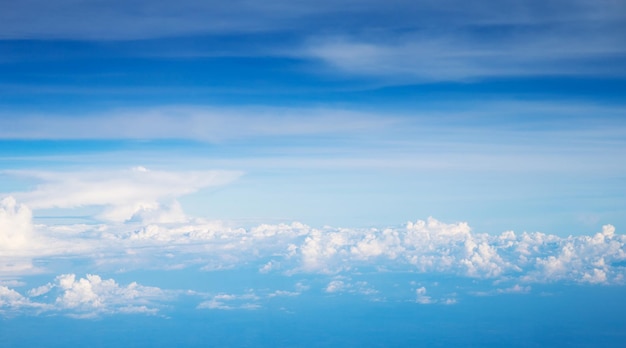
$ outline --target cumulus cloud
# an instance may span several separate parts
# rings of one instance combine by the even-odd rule
[[[153,301],[165,298],[165,294],[160,288],[142,286],[134,282],[126,286],[121,286],[112,279],[103,280],[100,276],[88,274],[85,278],[76,279],[75,274],[65,274],[57,277],[54,286],[62,293],[57,298],[55,304],[62,309],[70,309],[75,312],[91,316],[103,313],[106,314],[111,313],[122,312],[131,313],[136,312],[151,313],[153,314],[157,312],[157,308],[151,308]]]
[[[626,270],[622,265],[626,260],[626,236],[616,233],[614,226],[607,225],[596,235],[560,237],[551,234],[506,231],[500,234],[475,233],[466,222],[445,223],[432,218],[407,223],[404,227],[359,229],[326,227],[315,228],[299,223],[263,224],[247,229],[230,223],[193,218],[179,219],[132,219],[120,224],[54,226],[32,225],[30,210],[11,198],[3,199],[0,212],[2,261],[3,273],[21,274],[33,269],[33,260],[40,258],[73,255],[92,260],[94,264],[107,270],[126,270],[134,268],[177,269],[194,265],[204,270],[233,269],[246,265],[255,265],[260,274],[281,273],[291,275],[301,273],[318,273],[334,275],[349,274],[363,268],[373,268],[404,272],[439,273],[479,279],[510,280],[523,283],[565,281],[598,284],[623,283]],[[326,287],[327,292],[355,291],[357,285],[346,283],[346,279],[336,279]],[[149,197],[156,200],[172,192],[179,193],[194,187],[172,183],[171,187]],[[113,204],[113,200],[81,198],[79,200]],[[34,249],[39,240],[46,248]],[[96,278],[78,281],[91,284]],[[130,194],[128,201],[140,197]],[[173,207],[174,215],[181,207]],[[143,190],[153,186],[140,186]],[[141,175],[149,172],[138,170]],[[104,281],[97,286],[109,284]]]
[[[75,274],[65,274],[59,276],[52,282],[29,290],[26,296],[5,286],[0,286],[0,313],[10,312],[15,313],[58,313],[79,318],[88,318],[106,314],[125,313],[133,313],[156,314],[160,303],[172,296],[159,288],[143,286],[134,282],[126,286],[122,286],[112,279],[103,279],[97,275],[88,275],[84,278],[77,278]]]
[[[32,302],[26,297],[16,291],[5,286],[0,286],[0,314],[11,314],[35,309],[42,310],[48,307],[44,304],[36,303]]]
[[[12,196],[3,198],[0,202],[0,274],[9,274],[14,273],[21,274],[32,272],[35,268],[32,263],[32,256],[37,255],[46,255],[42,250],[46,244],[44,239],[36,233],[32,220],[32,212],[27,206],[18,203]]]
[[[136,167],[129,170],[80,172],[37,172],[15,171],[10,173],[18,176],[31,178],[41,182],[33,191],[14,193],[13,195],[32,209],[57,208],[73,208],[85,206],[103,206],[104,210],[99,217],[108,221],[121,222],[135,218],[156,222],[180,222],[186,220],[181,208],[174,198],[208,187],[223,185],[228,183],[240,176],[240,172],[225,171],[179,172],[152,171],[143,167]]]
[[[93,267],[110,271],[137,268],[170,269],[194,265],[205,270],[250,268],[257,269],[261,277],[277,273],[293,276],[320,274],[331,278],[320,289],[329,294],[359,294],[375,300],[385,299],[384,294],[373,286],[362,271],[436,274],[488,281],[492,289],[473,293],[477,295],[522,294],[531,292],[531,284],[558,282],[592,284],[623,284],[626,273],[626,236],[616,232],[614,225],[606,225],[597,234],[562,237],[538,232],[517,234],[511,230],[495,235],[473,232],[467,222],[446,223],[430,218],[407,223],[404,227],[356,229],[326,227],[319,229],[298,223],[269,225],[265,224],[250,228],[234,227],[226,223],[195,220],[182,223],[153,224],[128,231],[126,223],[115,228],[122,230],[102,229],[88,232],[89,237],[71,232],[50,239],[52,245],[86,244],[92,248],[72,249],[72,254],[83,250],[82,259],[91,260]],[[160,302],[168,297],[168,292],[134,283],[122,285],[113,280],[90,274],[81,279],[72,273],[57,276],[54,281],[31,289],[23,294],[10,288],[23,283],[6,281],[0,287],[0,310],[63,311],[82,318],[114,313],[158,313]],[[238,294],[221,293],[204,297],[198,308],[222,310],[259,309],[268,299],[296,296],[309,288],[299,283],[294,290],[272,290],[264,289]],[[430,288],[412,283],[416,303],[455,304],[457,299],[456,295],[431,294]],[[8,199],[4,204],[12,219],[21,216],[19,205]],[[68,253],[62,248],[53,248],[48,256],[62,256]],[[20,260],[18,256],[3,256],[5,261]],[[96,249],[98,244],[105,245],[104,249]]]
[[[280,272],[288,274],[305,273],[341,274],[351,272],[361,267],[382,267],[389,271],[406,271],[449,274],[482,279],[518,279],[525,282],[548,282],[564,280],[594,283],[609,283],[622,282],[625,270],[618,265],[626,260],[626,236],[615,233],[614,227],[609,225],[594,236],[561,237],[538,232],[517,234],[507,231],[499,235],[472,232],[468,224],[464,222],[449,224],[430,218],[424,221],[410,222],[403,228],[367,229],[331,228],[318,229],[299,223],[260,226],[248,229],[217,222],[195,222],[173,226],[153,224],[130,233],[109,235],[110,240],[127,248],[146,246],[159,249],[166,246],[170,252],[187,255],[202,264],[203,255],[210,256],[213,268],[236,268],[240,265],[258,263],[259,273]],[[156,262],[170,262],[165,259]]]
[[[6,252],[17,249],[23,249],[29,247],[32,243],[33,226],[32,223],[32,212],[28,207],[22,204],[18,204],[14,197],[6,197],[0,201],[0,248]]]

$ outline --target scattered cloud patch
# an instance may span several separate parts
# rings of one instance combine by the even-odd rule
[[[77,278],[75,274],[66,274],[57,276],[53,282],[31,289],[24,295],[5,286],[0,286],[0,314],[5,312],[40,314],[41,313],[60,314],[78,318],[88,318],[119,313],[132,314],[130,313],[158,314],[160,303],[170,298],[170,294],[156,287],[149,287],[140,285],[134,282],[125,286],[118,284],[114,279],[103,279],[97,275],[88,275],[84,278]]]
[[[213,296],[209,300],[201,302],[198,306],[199,309],[233,310],[239,309],[244,310],[253,310],[260,309],[261,305],[257,302],[262,298],[251,292],[249,293],[240,295],[230,294],[224,294],[224,293]]]
[[[204,295],[210,297],[206,300],[201,302],[196,308],[200,309],[229,310],[256,310],[262,308],[267,301],[273,299],[295,297],[299,296],[305,291],[309,289],[298,282],[295,286],[295,290],[276,290],[272,291],[267,289],[261,290],[249,290],[242,294],[238,294],[220,293],[216,295]]]
[[[528,285],[524,286],[519,284],[516,284],[512,286],[507,288],[497,288],[492,290],[486,291],[482,291],[472,292],[473,295],[480,296],[488,296],[504,294],[526,294],[531,293],[532,287]]]
[[[24,296],[18,292],[6,286],[0,286],[0,314],[8,315],[20,313],[34,311],[32,310],[39,311],[44,310],[49,307],[45,304],[31,302],[30,299]]]
[[[336,293],[345,293],[358,294],[367,296],[371,296],[378,295],[379,291],[375,289],[366,281],[360,281],[352,282],[349,277],[335,277],[335,279],[331,280],[326,286],[324,290],[327,293],[331,294]]]
[[[428,293],[427,292],[426,288],[422,286],[416,290],[416,302],[422,304],[429,304],[433,303],[433,301],[431,297],[426,295]]]
[[[341,292],[346,288],[346,284],[343,281],[339,280],[332,280],[327,286],[325,290],[328,293],[332,293]]]
[[[99,275],[88,275],[84,278],[77,279],[73,273],[57,276],[54,286],[60,293],[55,302],[58,308],[71,310],[82,315],[94,316],[100,314],[110,314],[119,312],[132,313],[137,313],[141,312],[153,314],[157,312],[157,308],[149,308],[155,300],[162,300],[166,295],[160,288],[142,286],[134,282],[126,286],[121,286],[113,279],[103,280]]]

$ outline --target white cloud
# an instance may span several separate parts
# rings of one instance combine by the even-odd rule
[[[208,187],[224,185],[238,178],[242,173],[230,171],[178,172],[152,171],[142,167],[136,167],[129,170],[113,171],[69,172],[54,172],[14,171],[9,173],[20,176],[32,178],[42,182],[32,191],[12,194],[32,209],[59,208],[73,208],[87,206],[103,206],[104,210],[99,217],[109,221],[122,222],[135,218],[144,219],[149,222],[183,222],[185,217],[179,204],[174,198]],[[23,216],[29,215],[24,211]]]
[[[57,277],[54,282],[28,290],[28,298],[11,289],[0,289],[0,297],[4,296],[5,300],[4,305],[15,307],[19,306],[37,308],[41,312],[59,312],[71,316],[81,318],[95,317],[103,314],[126,313],[135,313],[156,314],[158,310],[158,304],[170,296],[164,291],[155,287],[146,287],[133,282],[126,286],[121,286],[112,279],[103,279],[97,275],[88,275],[84,278],[77,279],[74,274],[65,274]],[[0,307],[2,307],[2,300],[0,300]]]
[[[421,288],[416,289],[416,302],[422,304],[429,304],[433,303],[433,301],[431,297],[426,295],[427,291],[425,287],[419,287]]]
[[[214,296],[210,299],[202,302],[198,305],[197,309],[235,310],[237,309],[246,310],[255,310],[261,308],[261,306],[258,302],[261,298],[253,293],[249,293],[241,295],[227,294],[222,293]]]
[[[364,281],[360,281],[352,282],[349,277],[343,277],[339,276],[334,279],[328,283],[324,290],[327,293],[348,293],[364,295],[370,297],[379,294],[379,291],[370,286],[368,282]],[[375,300],[380,300],[380,298],[375,298]]]
[[[121,312],[126,313],[140,312],[145,313],[156,313],[157,309],[153,307],[155,301],[163,300],[166,296],[165,292],[158,288],[142,286],[134,282],[126,286],[121,286],[112,279],[103,280],[99,275],[88,275],[84,278],[77,279],[73,273],[57,276],[54,286],[61,292],[56,299],[55,305],[61,309],[68,309],[75,313],[91,316]]]
[[[616,233],[614,226],[606,225],[601,232],[591,236],[563,237],[536,232],[516,234],[512,230],[496,235],[473,232],[466,222],[446,224],[433,218],[407,223],[404,228],[362,229],[324,227],[317,229],[299,223],[263,224],[250,228],[238,227],[230,223],[197,219],[139,219],[117,224],[54,226],[32,225],[30,209],[7,197],[0,207],[0,235],[4,243],[0,245],[3,274],[25,274],[34,270],[33,260],[51,257],[73,255],[92,260],[96,266],[108,271],[151,268],[156,269],[178,269],[195,265],[205,270],[235,269],[243,265],[255,265],[261,274],[280,272],[287,274],[308,273],[347,274],[363,267],[383,268],[389,271],[439,273],[486,279],[507,279],[525,283],[560,281],[607,284],[623,282],[626,270],[618,265],[626,261],[626,236]],[[346,283],[343,278],[326,286],[329,293],[353,287],[350,291],[356,291],[356,285]],[[155,200],[171,192],[179,194],[192,186],[182,186],[148,196]],[[181,209],[175,205],[171,210],[175,216]],[[97,202],[113,204],[113,200],[102,199]],[[139,195],[130,194],[128,200],[138,199]],[[147,190],[153,185],[146,185],[139,190]],[[143,170],[135,171],[141,174],[150,173]],[[44,292],[43,288],[32,293]],[[91,283],[90,278],[82,281]]]
[[[479,296],[489,296],[505,294],[527,294],[531,292],[532,288],[531,286],[527,285],[526,286],[518,284],[516,284],[506,288],[498,288],[484,291],[480,291],[470,292],[474,295]]]
[[[35,232],[35,228],[32,222],[32,211],[26,206],[22,204],[18,204],[14,198],[10,196],[3,198],[0,202],[0,274],[24,274],[34,272],[36,269],[32,262],[32,257],[36,255],[48,255],[45,251],[45,247],[49,246],[44,238]]]
[[[88,275],[84,278],[77,279],[76,274],[65,274],[56,277],[55,281],[29,290],[25,296],[16,291],[5,286],[0,286],[0,314],[4,312],[10,312],[14,314],[34,314],[47,313],[54,314],[58,313],[78,318],[89,318],[118,313],[133,314],[131,313],[158,314],[160,303],[171,298],[172,294],[155,287],[142,286],[134,282],[125,286],[118,284],[114,279],[103,279],[97,275]]]
[[[268,295],[268,297],[293,297],[301,295],[301,292],[299,291],[290,291],[280,290],[276,290]]]
[[[48,293],[54,288],[54,284],[50,283],[43,285],[32,289],[28,291],[28,296],[31,297],[36,297],[44,295]]]
[[[29,299],[25,297],[16,291],[5,286],[0,286],[0,313],[7,311],[15,310],[19,309],[23,307],[33,307],[37,305],[35,305],[29,301]]]
[[[268,273],[277,267],[276,264],[277,263],[273,261],[269,261],[261,267],[259,268],[259,272],[262,273]]]
[[[134,139],[138,140],[153,139],[188,139],[207,142],[223,142],[227,140],[284,136],[297,136],[360,133],[364,131],[380,130],[398,122],[395,120],[356,110],[344,109],[314,108],[258,107],[213,107],[181,105],[165,105],[151,108],[115,109],[97,114],[84,115],[80,117],[48,113],[44,115],[30,114],[22,114],[19,118],[0,117],[0,139]]]
[[[345,73],[385,77],[394,81],[423,81],[460,80],[507,75],[514,76],[542,75],[548,73],[552,75],[605,74],[625,73],[623,66],[606,67],[592,60],[602,58],[606,59],[616,55],[624,54],[623,38],[613,35],[596,36],[599,32],[583,26],[577,28],[563,27],[554,22],[555,26],[549,32],[537,25],[536,30],[500,31],[498,37],[487,37],[463,30],[444,28],[434,31],[422,30],[400,34],[389,32],[374,36],[321,36],[308,42],[301,53],[305,56],[319,59],[340,71]],[[589,63],[585,67],[575,60],[585,60]],[[571,35],[572,29],[580,31],[575,35]],[[554,64],[557,60],[563,64]]]
[[[474,1],[471,6],[462,1],[394,1],[392,5],[378,1],[339,1],[293,2],[280,0],[260,5],[255,2],[237,1],[231,6],[186,0],[157,6],[144,0],[113,2],[105,8],[94,3],[59,0],[53,5],[43,0],[27,0],[14,5],[11,10],[0,13],[0,37],[10,39],[126,40],[213,34],[262,34],[262,38],[276,31],[294,33],[296,45],[310,37],[333,36],[312,41],[302,54],[306,57],[317,57],[347,72],[380,75],[386,74],[448,79],[502,74],[559,73],[565,72],[583,74],[601,69],[601,64],[572,64],[575,58],[623,53],[624,6],[620,1],[557,0],[548,2],[532,0],[518,1]],[[210,45],[186,45],[182,44],[146,45],[134,50],[122,49],[136,46],[120,45],[124,55],[145,55],[147,49],[151,56],[175,55],[206,56],[292,56],[299,49],[285,40],[263,40],[255,45],[244,39],[242,44],[230,43],[216,49]],[[89,21],[68,21],[67,18],[89,18]],[[615,62],[603,71],[615,70]]]
[[[528,293],[532,290],[530,286],[522,286],[518,284],[516,284],[513,286],[508,288],[502,289],[500,289],[496,290],[500,293]]]
[[[0,286],[13,287],[18,287],[26,285],[26,283],[22,281],[14,279],[4,280],[0,279]]]
[[[346,286],[346,285],[343,281],[339,280],[332,280],[327,286],[325,290],[326,292],[331,293],[341,292],[345,290]]]
[[[28,207],[22,204],[18,204],[14,198],[10,196],[0,200],[0,247],[4,254],[14,250],[22,250],[31,247],[32,243],[34,242],[32,238],[33,234],[32,213]]]

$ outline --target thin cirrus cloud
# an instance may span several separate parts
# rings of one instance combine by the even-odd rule
[[[514,1],[481,1],[470,4],[457,0],[445,1],[424,1],[418,2],[398,0],[383,4],[376,1],[321,1],[314,4],[275,0],[260,4],[242,1],[227,6],[215,1],[199,3],[187,0],[156,5],[146,0],[116,1],[106,6],[92,2],[78,3],[70,1],[59,1],[53,5],[41,0],[29,0],[12,5],[11,10],[3,13],[1,32],[5,38],[117,39],[131,39],[161,37],[198,33],[227,33],[288,30],[300,32],[387,28],[401,28],[439,25],[444,21],[450,28],[474,25],[542,25],[559,23],[576,27],[581,23],[605,22],[614,23],[624,19],[623,4],[610,1],[563,0],[518,2]],[[108,24],[113,18],[119,27],[111,28]],[[73,20],[81,18],[89,18],[91,21]],[[32,18],[45,19],[33,23]],[[346,13],[351,14],[350,20],[346,20]]]
[[[626,73],[622,62],[626,45],[622,34],[626,27],[626,11],[622,2],[608,1],[481,1],[468,4],[462,1],[394,1],[390,4],[373,1],[324,1],[311,4],[278,0],[260,4],[238,1],[236,5],[225,6],[218,2],[202,2],[184,1],[156,6],[144,0],[120,2],[116,6],[63,1],[52,4],[38,0],[31,0],[14,4],[0,15],[0,39],[56,39],[93,41],[112,40],[120,41],[208,35],[227,38],[239,35],[277,35],[263,47],[255,47],[251,54],[249,45],[234,46],[227,50],[229,55],[237,56],[248,55],[299,58],[323,63],[334,68],[335,72],[414,81],[464,80],[484,77],[548,75],[596,75],[607,76]],[[214,52],[202,45],[193,44],[178,50],[193,55],[223,55],[224,44]],[[171,55],[171,49],[164,47],[164,55]]]
[[[541,75],[562,76],[592,75],[610,77],[626,73],[626,67],[620,64],[616,57],[623,57],[626,51],[622,49],[624,43],[622,37],[596,37],[586,32],[581,36],[573,36],[562,33],[529,34],[525,35],[511,34],[497,40],[490,42],[479,36],[463,35],[456,33],[427,33],[418,32],[393,39],[386,38],[375,40],[364,37],[325,37],[310,41],[302,51],[304,55],[321,60],[337,71],[350,74],[380,77],[391,77],[397,80],[450,81],[507,76],[537,76]],[[583,41],[590,44],[581,45]]]
[[[46,139],[92,140],[105,139],[186,139],[213,142],[260,137],[311,135],[361,132],[388,127],[397,120],[386,120],[376,115],[347,109],[317,108],[245,107],[229,107],[183,106],[170,105],[148,108],[122,109],[84,115],[22,114],[17,117],[13,115],[6,115],[0,118],[0,138],[29,140]]]

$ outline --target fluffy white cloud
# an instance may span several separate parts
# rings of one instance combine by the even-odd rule
[[[0,202],[0,274],[23,273],[32,272],[35,268],[32,263],[32,256],[37,254],[44,247],[44,241],[35,233],[32,221],[32,212],[28,207],[22,204],[18,204],[13,197],[5,197]]]
[[[16,291],[5,286],[0,286],[0,314],[10,312],[14,312],[20,310],[38,308],[42,309],[45,305],[31,302],[29,299]]]
[[[313,228],[300,223],[263,224],[250,228],[239,227],[229,223],[190,218],[185,219],[148,217],[116,224],[56,226],[32,225],[31,211],[11,198],[5,198],[0,205],[1,273],[19,274],[33,270],[33,260],[40,258],[74,255],[93,260],[96,265],[112,270],[140,268],[174,269],[197,265],[206,270],[229,269],[255,264],[260,273],[282,272],[287,274],[306,273],[338,274],[351,272],[362,267],[372,267],[392,271],[452,274],[467,277],[490,279],[516,279],[520,282],[547,282],[564,280],[585,283],[623,283],[626,270],[621,266],[626,260],[626,235],[616,234],[614,226],[607,225],[596,235],[562,237],[537,232],[517,234],[511,231],[496,235],[473,232],[466,222],[448,224],[432,218],[407,223],[404,228],[364,229],[338,228]],[[162,195],[185,192],[186,184],[171,188],[149,197],[156,200]],[[182,211],[175,203],[168,211],[175,217]],[[155,182],[168,182],[157,178],[171,176],[166,173],[156,174]],[[327,290],[340,289],[340,283],[332,283]],[[140,176],[149,172],[140,169],[131,172]],[[70,291],[66,302],[68,306],[72,303]],[[152,184],[140,187],[139,191],[147,190]],[[79,281],[91,284],[96,278]],[[113,202],[106,198],[98,202]]]
[[[35,314],[44,312],[59,313],[80,318],[93,317],[105,314],[124,313],[134,313],[157,314],[159,303],[168,299],[171,295],[158,288],[143,286],[134,282],[124,287],[112,279],[103,279],[97,275],[88,275],[84,278],[79,279],[73,274],[67,274],[56,277],[55,281],[29,290],[25,296],[16,291],[5,286],[0,286],[0,312],[28,313],[33,310]]]
[[[97,275],[88,275],[84,278],[77,279],[74,274],[67,274],[56,277],[55,281],[29,290],[25,296],[16,291],[5,286],[0,286],[0,313],[4,311],[32,310],[36,309],[37,313],[46,312],[58,312],[76,317],[93,317],[104,314],[125,313],[135,313],[156,314],[158,310],[158,304],[170,296],[164,291],[155,287],[146,287],[133,282],[126,286],[122,286],[112,279],[103,279]]]
[[[14,197],[5,197],[0,202],[0,249],[5,253],[15,250],[22,250],[31,246],[33,242],[32,237],[33,232],[32,217],[32,212],[28,207],[22,204],[18,204]]]
[[[165,299],[165,294],[160,288],[142,286],[134,282],[126,286],[121,286],[112,279],[103,280],[100,276],[88,274],[85,278],[76,279],[74,273],[57,276],[54,286],[61,293],[56,299],[55,305],[61,309],[69,309],[80,315],[93,316],[103,313],[107,314],[119,312],[130,313],[142,312],[149,313],[156,313],[157,309],[152,306],[154,301]]]

